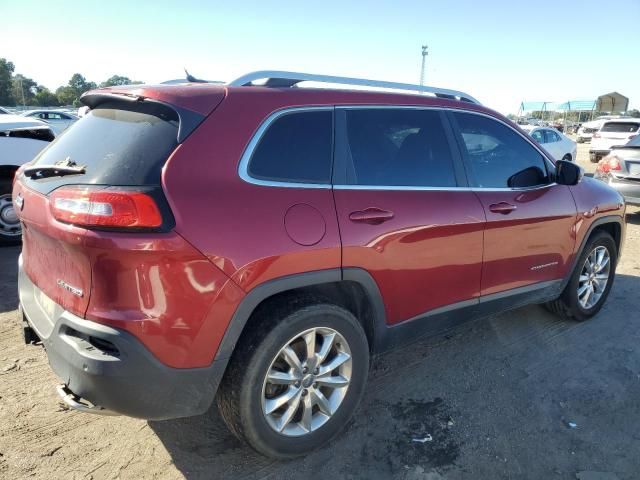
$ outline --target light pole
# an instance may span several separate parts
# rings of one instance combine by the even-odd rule
[[[18,77],[21,92],[23,108],[25,105],[25,99],[23,87],[22,76]]]
[[[422,63],[421,67],[420,84],[422,87],[424,84],[425,66],[426,58],[427,54],[428,56],[428,46],[423,44],[422,49]]]

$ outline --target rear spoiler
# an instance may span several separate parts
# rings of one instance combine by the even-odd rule
[[[177,142],[182,143],[200,124],[205,119],[205,115],[164,102],[139,95],[126,93],[101,92],[97,91],[94,92],[90,91],[81,96],[80,101],[91,109],[93,109],[105,103],[120,103],[130,106],[137,103],[140,104],[153,105],[160,109],[169,109],[177,114],[179,121],[179,125],[177,137]]]

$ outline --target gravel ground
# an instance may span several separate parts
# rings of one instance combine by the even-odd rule
[[[215,409],[200,417],[164,422],[150,422],[120,417],[100,417],[62,409],[54,390],[57,380],[50,370],[43,349],[21,344],[17,311],[16,276],[17,248],[0,249],[0,479],[207,478],[381,478],[410,479],[507,478],[628,479],[639,478],[640,466],[640,325],[638,321],[640,281],[640,212],[630,207],[625,251],[609,300],[598,316],[587,323],[563,322],[536,305],[461,326],[447,334],[422,341],[376,360],[363,404],[343,434],[334,443],[308,457],[285,463],[273,462],[250,451],[228,433]],[[579,162],[589,170],[588,145],[579,145]],[[422,443],[412,441],[430,435],[433,441]]]

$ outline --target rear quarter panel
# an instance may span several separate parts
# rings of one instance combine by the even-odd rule
[[[331,189],[270,187],[247,183],[238,176],[239,161],[250,138],[268,115],[282,106],[282,98],[275,94],[256,97],[240,93],[224,101],[172,156],[166,164],[163,174],[163,187],[175,217],[177,231],[198,249],[246,292],[271,279],[293,274],[340,267],[341,261],[340,239],[333,197]],[[285,214],[294,205],[310,206],[319,213],[324,224],[324,234],[312,245],[297,244],[289,235],[285,226]],[[310,230],[322,229],[315,224],[308,226]]]

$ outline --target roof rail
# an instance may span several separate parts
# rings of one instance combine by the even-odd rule
[[[436,97],[454,99],[479,104],[481,103],[471,96],[463,92],[454,90],[428,86],[391,82],[371,80],[366,79],[302,73],[282,71],[256,71],[242,76],[228,83],[228,86],[251,86],[254,81],[261,80],[267,80],[262,86],[278,88],[285,88],[292,87],[301,82],[307,81],[336,84],[351,85],[399,90],[422,92],[434,94]]]

